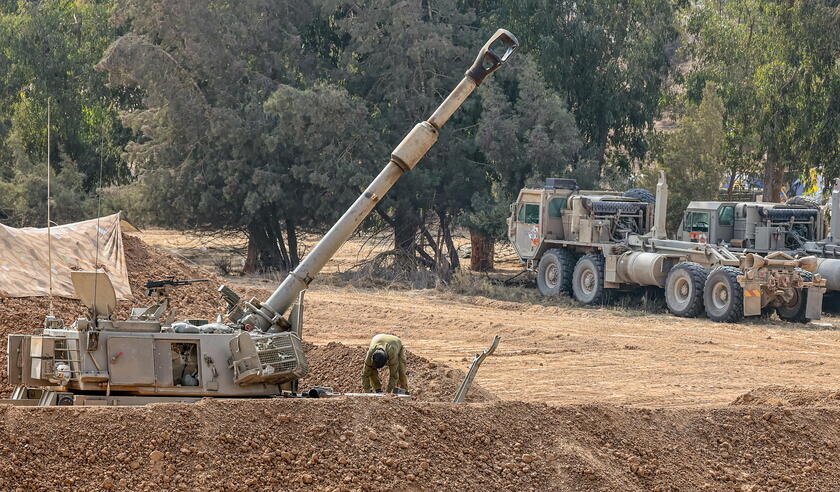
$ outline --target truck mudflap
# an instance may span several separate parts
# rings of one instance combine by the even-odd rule
[[[819,320],[821,317],[823,298],[826,288],[823,286],[812,285],[807,289],[806,317],[810,320]]]
[[[754,280],[747,280],[742,283],[744,298],[744,315],[748,317],[751,316],[757,316],[761,314],[762,308],[765,302],[760,283]]]

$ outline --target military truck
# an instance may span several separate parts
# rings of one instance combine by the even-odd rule
[[[547,178],[544,188],[527,188],[520,191],[517,201],[512,204],[508,227],[509,239],[527,269],[536,273],[537,288],[545,296],[567,293],[584,304],[603,303],[612,292],[648,286],[663,289],[668,309],[677,316],[694,317],[704,313],[715,322],[736,322],[747,316],[759,316],[775,310],[781,319],[798,322],[820,319],[825,281],[816,273],[817,257],[795,258],[779,251],[765,255],[736,253],[724,246],[689,241],[669,240],[666,235],[667,182],[663,172],[660,177],[655,198],[638,189],[625,193],[579,190],[574,179]]]
[[[490,38],[463,79],[426,122],[418,123],[394,150],[387,165],[299,265],[265,301],[242,299],[224,285],[218,290],[228,303],[226,319],[175,321],[167,312],[170,289],[181,283],[170,278],[146,284],[154,304],[133,309],[127,320],[115,320],[116,297],[106,272],[73,272],[71,276],[76,293],[87,308],[87,314],[66,326],[64,320],[49,315],[35,333],[8,336],[8,371],[10,383],[17,386],[8,402],[24,405],[136,405],[154,402],[193,401],[205,397],[265,397],[298,395],[298,380],[307,374],[308,367],[302,346],[303,292],[323,267],[403,173],[409,172],[435,143],[441,127],[488,75],[502,67],[518,47],[517,38],[501,28]]]
[[[734,251],[764,254],[774,251],[782,251],[794,256],[813,255],[819,257],[817,271],[826,280],[828,291],[840,291],[840,178],[832,194],[830,228],[826,227],[826,211],[816,203],[795,199],[785,203],[706,201],[692,201],[686,209],[677,233],[677,238],[684,241],[724,245]]]

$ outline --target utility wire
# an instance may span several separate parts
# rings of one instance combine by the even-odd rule
[[[101,194],[103,167],[104,128],[100,135],[99,162],[99,171],[97,191],[97,211],[95,243],[94,284],[93,309],[93,322],[95,326],[97,322],[97,314],[96,310],[97,290],[99,266],[100,235],[101,201]]]

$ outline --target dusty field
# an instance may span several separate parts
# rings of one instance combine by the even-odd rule
[[[363,347],[376,332],[399,334],[410,351],[408,377],[415,399],[203,401],[195,405],[163,404],[140,408],[16,408],[0,405],[0,489],[47,490],[266,490],[312,488],[331,490],[523,489],[598,490],[832,490],[840,483],[840,332],[825,326],[799,326],[776,321],[730,325],[651,314],[627,302],[613,308],[587,309],[562,300],[547,304],[530,302],[528,290],[520,288],[523,303],[453,293],[448,290],[371,290],[320,285],[307,293],[304,331],[311,371],[303,385],[330,385],[340,391],[358,391]],[[182,316],[211,316],[223,309],[214,289],[223,281],[244,294],[265,298],[276,279],[218,278],[207,265],[194,266],[128,237],[127,256],[135,303],[145,303],[140,284],[173,272],[181,278],[209,277],[212,282],[185,287],[174,303]],[[29,332],[46,313],[46,299],[0,299],[0,333]],[[504,337],[498,350],[480,369],[469,405],[448,404],[470,360],[497,333]],[[56,313],[69,319],[81,311],[75,300],[56,300]],[[5,357],[0,355],[0,377],[5,378]],[[515,264],[504,264],[504,275],[515,271]]]
[[[230,267],[232,272],[237,273],[241,271],[245,258],[247,239],[244,235],[232,233],[223,236],[203,235],[176,230],[151,228],[132,234],[142,238],[145,243],[163,249],[168,253],[206,269],[216,271],[220,263]],[[357,235],[341,247],[335,256],[325,267],[323,272],[329,274],[344,272],[371,258],[376,254],[386,251],[391,247],[391,237],[386,235],[370,238]],[[501,273],[515,273],[519,270],[518,261],[511,247],[504,245],[497,245],[496,260]],[[302,248],[306,251],[312,248],[321,237],[310,235],[299,239]],[[456,233],[452,240],[458,248],[469,243],[469,239],[462,234]],[[277,279],[269,278],[272,282]]]
[[[351,345],[362,344],[377,332],[391,332],[401,337],[413,352],[455,367],[467,367],[466,359],[488,344],[496,332],[503,337],[497,353],[483,364],[478,378],[485,387],[503,399],[564,404],[596,402],[660,407],[721,405],[754,388],[770,384],[791,385],[824,389],[840,389],[840,331],[807,325],[794,325],[778,321],[761,323],[719,324],[703,319],[693,320],[606,308],[592,309],[532,305],[426,291],[368,292],[346,289],[315,289],[307,294],[306,337],[315,344],[336,341]]]
[[[481,385],[502,399],[556,404],[603,403],[661,407],[722,405],[757,387],[773,384],[831,391],[840,388],[840,332],[834,328],[769,321],[733,325],[713,323],[704,319],[688,320],[626,307],[582,308],[568,302],[551,305],[504,301],[478,296],[459,295],[437,290],[368,290],[349,287],[317,286],[306,294],[305,340],[318,345],[339,342],[348,346],[364,346],[375,333],[387,332],[399,335],[413,353],[446,366],[465,370],[474,354],[485,347],[497,332],[503,339],[496,354],[485,362],[477,378]],[[212,316],[223,310],[214,288],[223,281],[244,295],[264,298],[275,285],[275,278],[217,278],[207,267],[190,265],[130,237],[126,244],[135,304],[147,302],[140,286],[146,280],[174,273],[181,278],[210,277],[213,281],[176,290],[173,303],[182,316]],[[5,333],[28,330],[45,312],[44,299],[0,299],[0,327]],[[150,231],[139,236],[167,246],[193,244],[194,238],[169,231]],[[367,254],[358,239],[345,246],[338,260],[346,265]],[[75,302],[60,300],[56,303],[68,318],[80,312]],[[502,263],[512,273],[511,263]]]

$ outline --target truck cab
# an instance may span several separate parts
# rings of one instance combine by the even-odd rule
[[[519,256],[526,262],[539,259],[541,253],[562,243],[577,243],[573,246],[583,252],[589,249],[601,249],[626,238],[626,234],[645,234],[652,223],[653,207],[648,203],[616,192],[604,191],[580,191],[574,179],[548,178],[543,188],[525,188],[521,190],[517,199],[511,206],[511,214],[508,220],[508,238]]]
[[[704,202],[696,201],[690,203],[684,214],[677,235],[679,240],[693,242],[726,245],[734,249],[763,253],[773,251],[795,251],[801,249],[806,242],[823,240],[825,231],[824,218],[821,210],[800,205],[754,202]]]
[[[691,202],[684,214],[678,230],[677,239],[683,241],[719,244],[723,242],[730,243],[734,237],[735,211],[735,204],[730,202],[713,202]]]
[[[511,205],[511,215],[508,221],[508,236],[521,258],[531,259],[535,257],[540,249],[544,239],[561,239],[565,237],[564,231],[570,230],[571,224],[571,217],[563,212],[569,210],[569,199],[578,191],[576,181],[569,179],[548,178],[544,188],[526,188],[520,191],[517,201]]]

